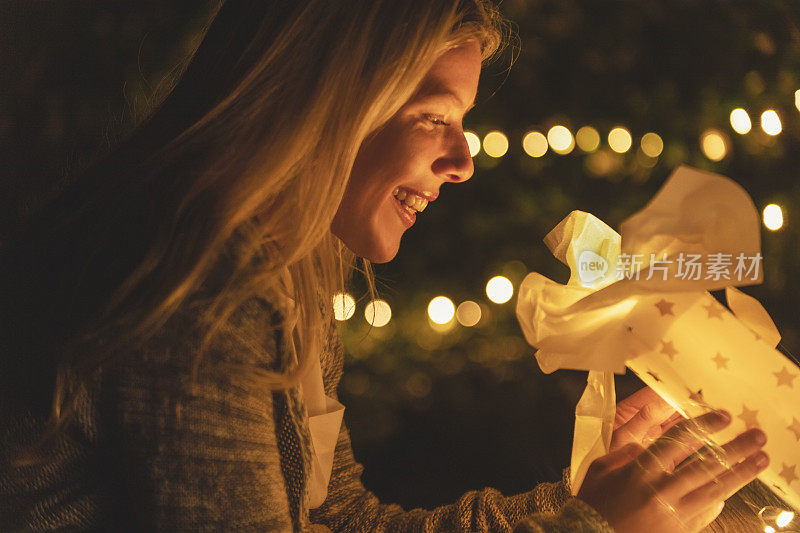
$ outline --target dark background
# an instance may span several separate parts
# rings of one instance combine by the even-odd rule
[[[507,493],[529,490],[537,481],[556,480],[569,461],[574,408],[585,383],[585,374],[565,371],[543,376],[513,317],[515,299],[500,306],[487,301],[483,286],[493,275],[504,274],[517,285],[533,269],[564,283],[568,272],[542,244],[541,238],[573,208],[591,212],[614,227],[645,204],[676,166],[683,163],[725,174],[745,186],[759,209],[772,202],[782,205],[786,223],[779,232],[764,231],[765,284],[745,290],[762,300],[784,336],[783,349],[796,354],[800,342],[794,297],[798,288],[798,143],[800,128],[793,92],[800,87],[800,10],[794,2],[663,1],[507,0],[501,8],[518,26],[522,49],[509,72],[510,54],[484,73],[477,107],[467,117],[465,126],[481,135],[498,128],[510,138],[510,151],[500,159],[476,155],[476,175],[466,184],[443,187],[442,194],[405,236],[397,259],[377,268],[380,295],[392,305],[393,318],[388,326],[368,332],[364,319],[365,288],[359,282],[352,292],[360,300],[354,317],[339,328],[349,354],[341,389],[357,458],[366,465],[365,484],[383,499],[411,507],[450,503],[467,490],[491,485]],[[0,2],[0,241],[95,158],[106,151],[158,102],[171,71],[193,51],[215,2]],[[583,124],[597,127],[603,140],[598,156],[581,152],[531,159],[521,150],[521,138],[530,128],[544,132],[558,122],[574,132]],[[425,315],[428,301],[438,294],[481,302],[490,314],[484,326],[434,333]],[[717,164],[703,157],[698,138],[709,127],[729,135],[730,153]],[[645,165],[636,147],[647,131],[659,133],[666,145],[655,165]],[[611,152],[604,140],[609,128],[622,124],[633,133],[634,147],[622,156]],[[768,107],[779,111],[784,132],[773,138],[760,131],[757,117]],[[736,106],[747,109],[754,123],[752,132],[742,137],[731,130],[728,115]],[[622,398],[640,386],[635,377],[625,375],[617,383]],[[605,157],[607,172],[597,173],[591,158]]]

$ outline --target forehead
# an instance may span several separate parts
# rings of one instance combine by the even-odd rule
[[[471,41],[446,52],[439,57],[423,79],[413,99],[420,99],[433,96],[448,95],[454,96],[463,107],[468,107],[472,104],[477,91],[482,59],[480,49],[477,43]]]

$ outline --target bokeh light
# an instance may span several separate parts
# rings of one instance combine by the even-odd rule
[[[800,89],[799,89],[795,91],[795,104],[796,108],[800,111]]]
[[[388,303],[383,300],[372,300],[365,305],[365,317],[368,323],[375,327],[383,327],[391,320],[391,309]]]
[[[478,324],[482,315],[480,307],[476,302],[467,300],[459,304],[456,310],[456,318],[461,325],[467,327],[471,327]]]
[[[761,116],[761,126],[763,131],[769,135],[778,135],[782,130],[782,125],[779,117],[776,111],[772,110],[765,110]]]
[[[546,137],[541,133],[537,131],[529,131],[523,138],[522,144],[524,152],[532,157],[541,157],[547,152],[548,144]]]
[[[651,132],[647,132],[642,138],[640,143],[642,152],[650,158],[656,158],[662,153],[664,145],[662,138],[658,134]]]
[[[732,111],[730,115],[730,123],[734,131],[740,134],[747,134],[751,129],[752,125],[751,120],[747,111],[741,108],[737,108]]]
[[[498,158],[506,154],[509,144],[507,137],[502,132],[496,131],[491,131],[484,137],[483,144],[484,152],[491,157]]]
[[[346,293],[336,293],[333,297],[334,318],[339,321],[344,321],[350,319],[353,315],[355,311],[355,302],[352,296]]]
[[[794,518],[794,513],[789,511],[782,511],[776,519],[776,524],[780,527],[786,527]]]
[[[726,139],[723,133],[713,129],[710,129],[702,132],[700,145],[705,156],[709,159],[716,162],[722,160],[726,155],[728,151]]]
[[[600,136],[597,130],[590,126],[582,126],[576,133],[576,143],[581,150],[585,152],[593,152],[600,146]]]
[[[608,133],[608,143],[612,150],[618,153],[624,153],[628,151],[632,144],[632,138],[630,132],[626,129],[622,127],[615,127]]]
[[[464,135],[467,141],[470,152],[472,158],[480,152],[481,144],[480,138],[472,131],[465,131]]]
[[[572,151],[574,144],[574,140],[570,131],[565,126],[557,125],[549,129],[547,135],[547,139],[550,146],[553,151],[561,155],[565,155]]]
[[[455,312],[455,307],[452,301],[448,298],[444,296],[437,296],[430,301],[427,309],[428,315],[431,321],[437,324],[447,324],[453,319]]]
[[[783,213],[781,207],[775,204],[768,204],[763,211],[763,223],[769,230],[775,231],[781,228],[784,223]]]
[[[509,279],[503,276],[495,276],[488,281],[486,287],[486,293],[488,298],[493,302],[499,304],[507,302],[513,295],[513,285]]]

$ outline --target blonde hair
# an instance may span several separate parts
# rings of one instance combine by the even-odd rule
[[[92,374],[124,350],[129,352],[155,334],[192,294],[204,294],[210,303],[196,318],[204,336],[195,372],[203,359],[203,353],[237,307],[254,294],[264,294],[284,312],[283,338],[299,340],[299,365],[283,373],[253,367],[228,369],[252,385],[273,389],[293,386],[322,347],[324,326],[331,320],[331,296],[347,284],[357,259],[329,230],[360,144],[406,102],[440,54],[473,38],[481,44],[484,60],[494,56],[508,39],[507,25],[492,4],[483,0],[376,0],[284,2],[246,1],[224,3],[182,77],[158,110],[122,146],[79,179],[37,217],[1,252],[0,269],[5,275],[6,337],[26,346],[28,357],[40,359],[32,368],[52,368],[59,359],[51,408],[51,435],[69,419]],[[368,260],[362,269],[374,294],[374,282]],[[69,309],[69,313],[41,313],[45,309]],[[44,317],[52,318],[52,325],[39,322]]]

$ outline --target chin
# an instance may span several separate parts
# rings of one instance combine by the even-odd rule
[[[377,264],[390,262],[391,260],[395,258],[398,252],[399,246],[393,246],[395,247],[373,249],[361,256],[373,263],[377,263]]]

